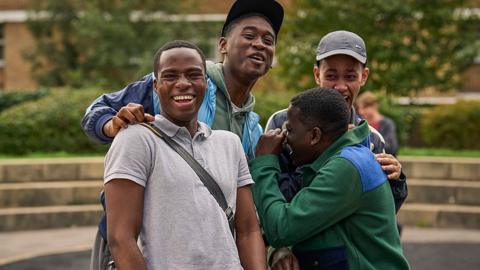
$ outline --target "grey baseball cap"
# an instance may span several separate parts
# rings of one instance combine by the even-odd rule
[[[356,34],[352,32],[342,30],[338,31],[331,32],[324,36],[320,41],[316,51],[316,60],[319,61],[333,55],[343,54],[344,55],[348,55],[354,58],[363,64],[366,64],[367,60],[366,46],[362,38]]]

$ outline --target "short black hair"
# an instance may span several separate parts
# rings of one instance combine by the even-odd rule
[[[269,23],[273,30],[273,25],[271,21],[265,16],[263,14],[252,12],[254,13],[248,13],[241,16],[233,20],[227,25],[225,26],[224,31],[224,36],[227,38],[234,27],[236,25],[241,21],[244,19],[252,17],[260,17]],[[276,34],[274,30],[274,33],[273,33],[276,40]]]
[[[191,42],[183,40],[175,40],[165,44],[160,48],[159,48],[155,54],[154,59],[153,65],[155,78],[157,78],[158,74],[158,66],[160,58],[163,52],[171,49],[178,48],[188,48],[196,50],[200,56],[202,60],[203,66],[206,73],[206,60],[204,54],[200,48],[198,46]]]
[[[318,127],[328,136],[333,140],[336,139],[347,131],[350,118],[350,112],[347,103],[342,95],[336,90],[328,88],[314,88],[305,91],[293,97],[290,102],[291,106],[299,109],[301,116],[301,121],[311,128]]]

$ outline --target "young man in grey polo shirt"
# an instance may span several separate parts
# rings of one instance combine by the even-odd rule
[[[199,48],[188,42],[178,41],[167,44],[158,51],[154,63],[155,77],[154,86],[160,98],[162,114],[157,115],[153,124],[186,149],[215,179],[235,214],[236,240],[232,235],[224,212],[195,173],[182,157],[148,129],[140,125],[134,125],[119,132],[115,138],[105,160],[105,183],[108,241],[116,266],[121,269],[265,269],[265,250],[256,216],[250,188],[252,181],[239,137],[228,131],[212,130],[205,124],[197,121],[197,114],[203,100],[206,86],[205,59]],[[140,236],[141,250],[136,244]]]

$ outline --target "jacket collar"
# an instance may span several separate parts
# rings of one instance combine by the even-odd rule
[[[167,136],[172,137],[176,136],[181,137],[186,137],[191,138],[189,131],[184,127],[178,126],[170,121],[162,115],[155,115],[155,120],[153,123],[164,132]],[[211,130],[205,123],[197,121],[198,123],[198,129],[194,137],[201,136],[205,138],[209,137],[212,132]]]
[[[306,168],[310,168],[317,172],[321,167],[323,167],[327,160],[344,147],[359,144],[364,144],[365,141],[368,140],[370,133],[368,123],[365,121],[361,121],[358,126],[351,130],[346,132],[325,150],[312,164],[305,166]]]
[[[223,63],[214,63],[210,61],[207,61],[207,74],[213,82],[221,91],[225,96],[230,104],[232,104],[231,99],[227,90],[226,84],[223,72]],[[250,93],[244,105],[240,108],[238,112],[252,112],[255,104],[255,100],[254,96]]]

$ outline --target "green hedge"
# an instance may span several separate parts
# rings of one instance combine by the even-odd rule
[[[106,148],[90,141],[81,129],[80,124],[81,119],[87,107],[101,92],[94,90],[69,90],[62,89],[53,91],[46,96],[35,101],[25,102],[21,104],[10,108],[0,113],[0,154],[12,154],[16,155],[27,154],[34,152],[51,152],[64,151],[72,153],[99,152],[104,152]]]
[[[390,101],[384,101],[380,103],[380,110],[382,114],[391,118],[395,122],[398,141],[400,147],[421,147],[425,145],[419,133],[420,131],[420,123],[422,116],[426,111],[430,110],[430,106],[423,106],[409,105],[407,106],[395,104]]]
[[[461,101],[453,105],[446,105],[438,106],[424,114],[421,123],[421,135],[427,146],[440,148],[461,149],[480,149],[480,102],[476,101]]]
[[[290,100],[296,93],[283,91],[275,92],[268,92],[264,91],[262,92],[254,93],[256,102],[255,109],[254,111],[259,114],[260,118],[260,123],[263,128],[265,128],[266,123],[271,115],[277,111],[288,107]]]
[[[24,92],[26,91],[18,92],[4,92],[0,91],[0,112],[14,106],[26,101],[28,101],[35,100],[47,95],[49,90],[45,89],[41,89],[33,92]]]
[[[80,122],[86,108],[103,91],[90,89],[74,90],[62,89],[51,91],[43,97],[37,100],[24,102],[0,112],[0,154],[18,155],[39,152],[45,153],[62,151],[70,153],[104,153],[108,146],[102,146],[89,140],[80,127]],[[453,149],[480,149],[480,102],[461,102],[455,105],[433,107],[405,106],[395,105],[387,100],[381,103],[382,112],[393,119],[397,125],[397,130],[401,147],[439,147]],[[296,93],[283,91],[275,92],[256,92],[256,112],[261,116],[261,123],[264,128],[269,117],[276,111],[287,107],[291,97]]]

